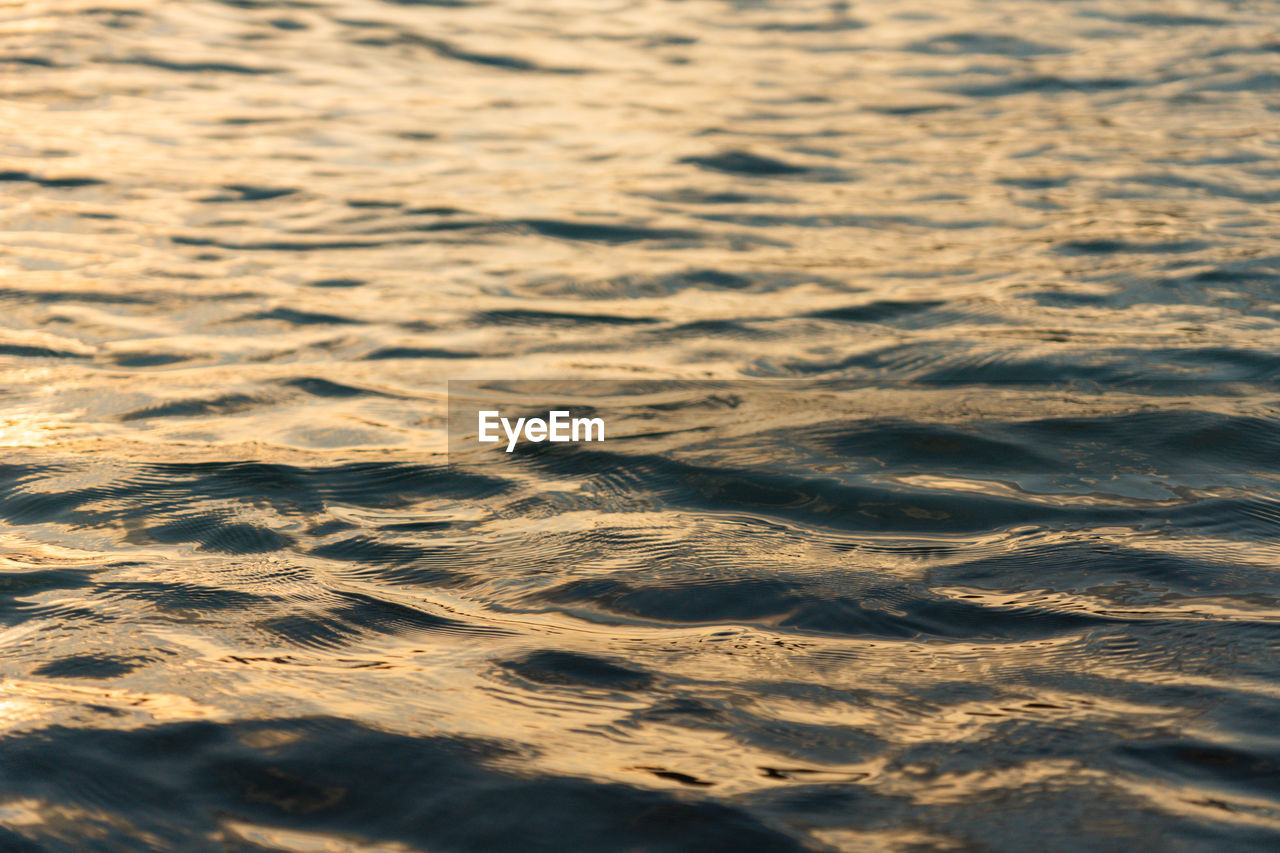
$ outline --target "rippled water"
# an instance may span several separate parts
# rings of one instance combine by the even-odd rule
[[[1280,6],[1273,0],[1162,2],[638,0],[7,0],[0,11],[0,576],[0,850],[571,851],[1274,849],[1280,842],[1280,395]],[[612,398],[634,436],[568,455],[527,452],[479,465],[446,464],[446,380],[667,379],[662,395]]]

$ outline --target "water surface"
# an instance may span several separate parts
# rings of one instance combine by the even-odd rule
[[[1280,310],[1280,7],[1272,0],[1197,3],[1003,0],[863,3],[750,0],[19,0],[0,8],[0,850],[623,851],[1274,849],[1280,841],[1280,496]],[[470,470],[446,464],[447,380],[672,379],[667,398],[614,402],[663,434],[563,455],[530,452]]]

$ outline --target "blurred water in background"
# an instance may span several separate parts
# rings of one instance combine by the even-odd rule
[[[0,11],[0,850],[570,851],[1274,849],[1280,842],[1280,435],[1276,386],[1280,349],[1280,3],[1218,2],[619,0],[8,0]],[[603,378],[748,381],[735,399],[687,383],[632,412],[674,426],[656,446],[610,443],[570,458],[532,454],[470,472],[445,467],[446,379]],[[797,382],[827,402],[754,395],[769,380]],[[701,432],[700,411],[715,413],[724,433]]]

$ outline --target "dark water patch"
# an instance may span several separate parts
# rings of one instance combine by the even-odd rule
[[[1280,420],[1235,416],[1191,409],[1169,411],[1151,411],[1092,418],[1067,417],[1029,420],[1005,425],[1002,429],[1030,445],[1054,448],[1056,454],[1071,459],[1127,456],[1144,460],[1139,466],[1189,468],[1196,465],[1209,469],[1280,472]]]
[[[274,18],[267,21],[268,24],[277,29],[285,31],[300,31],[310,29],[309,25],[303,22],[293,18]]]
[[[316,538],[323,538],[338,533],[346,533],[357,529],[357,525],[338,519],[327,519],[317,524],[313,525],[306,530],[308,536]]]
[[[3,849],[12,853],[47,853],[48,847],[28,840],[16,832],[0,828],[0,845]]]
[[[1003,79],[993,82],[964,84],[946,87],[941,90],[974,98],[996,98],[1032,94],[1091,93],[1123,90],[1141,86],[1143,81],[1117,77],[1067,78],[1054,75],[1037,75]]]
[[[741,274],[713,269],[696,269],[667,276],[663,281],[676,285],[675,289],[669,286],[668,290],[681,289],[680,285],[689,286],[709,286],[715,288],[739,290],[748,288],[754,283],[752,278]]]
[[[1271,799],[1275,796],[1275,780],[1280,773],[1280,753],[1255,746],[1247,751],[1232,746],[1188,739],[1170,742],[1167,738],[1153,738],[1148,741],[1127,745],[1120,749],[1121,755],[1130,760],[1125,763],[1142,765],[1155,770],[1159,777],[1181,784],[1194,780]]]
[[[606,279],[584,280],[557,278],[532,283],[528,288],[544,294],[569,295],[580,298],[619,299],[665,297],[689,290],[726,290],[756,293],[770,293],[808,284],[819,285],[844,292],[854,292],[860,289],[847,283],[816,274],[763,268],[733,269],[707,268],[690,268],[657,275],[647,274],[621,275]]]
[[[367,536],[355,536],[312,549],[310,553],[314,556],[336,561],[352,563],[359,567],[362,574],[372,574],[395,583],[422,586],[456,586],[472,579],[472,575],[458,569],[467,562],[467,555],[455,547],[445,546],[420,545],[383,541]]]
[[[658,767],[641,767],[636,769],[647,771],[658,778],[670,781],[674,781],[686,786],[695,787],[712,787],[715,783],[699,779],[692,775],[676,771],[673,771]]]
[[[451,529],[454,525],[447,521],[423,521],[419,522],[407,522],[384,525],[382,529],[390,533],[403,532],[436,532]]]
[[[207,202],[251,202],[272,200],[296,194],[298,190],[294,188],[273,187],[242,184],[223,185],[223,189],[234,195],[222,195],[205,197],[202,201]]]
[[[990,227],[1001,223],[990,220],[978,220],[968,219],[945,221],[919,216],[843,214],[809,215],[798,215],[787,213],[708,213],[697,215],[702,219],[760,229],[771,229],[779,227],[823,228],[858,228],[883,231],[910,228],[918,230],[960,230]]]
[[[78,188],[105,184],[105,181],[97,178],[76,176],[54,177],[41,176],[30,172],[19,170],[2,170],[0,174],[0,182],[23,182],[32,183],[44,188],[53,189]]]
[[[264,609],[275,604],[275,597],[223,587],[216,587],[187,582],[165,581],[115,581],[99,584],[94,591],[106,597],[142,602],[161,611],[181,616],[197,616],[204,613],[216,613],[224,611],[245,612]]]
[[[445,467],[395,463],[364,462],[317,469],[307,473],[320,495],[326,499],[360,506],[389,507],[403,506],[424,498],[434,497],[454,500],[483,499],[506,493],[514,487],[511,483],[495,477],[449,471]]]
[[[487,53],[469,50],[442,39],[434,38],[403,30],[399,30],[385,35],[362,36],[351,40],[352,44],[373,47],[387,47],[400,46],[424,48],[439,57],[471,64],[510,71],[564,74],[585,74],[587,69],[563,67],[549,67],[515,55]]]
[[[169,353],[128,353],[115,355],[109,359],[111,363],[119,367],[130,368],[138,368],[161,367],[190,361],[193,357],[189,355]]]
[[[501,233],[521,229],[524,223],[516,222],[500,222],[478,219],[469,220],[437,220],[425,223],[418,223],[408,226],[409,230],[423,232],[476,231],[483,233]],[[371,233],[380,233],[384,230],[389,231],[401,230],[397,226],[387,229],[378,229]]]
[[[957,32],[910,43],[905,49],[919,53],[945,55],[960,55],[981,54],[1020,57],[1029,57],[1069,52],[1065,48],[1053,46],[1006,34],[975,32]]]
[[[162,498],[198,495],[205,498],[262,501],[285,514],[316,513],[330,503],[369,507],[393,508],[413,504],[432,497],[448,499],[481,499],[505,493],[513,487],[509,482],[485,475],[451,472],[444,467],[391,462],[360,462],[312,468],[254,461],[166,463],[146,467],[147,477],[129,485],[140,493]]]
[[[418,632],[439,632],[502,635],[510,633],[508,630],[481,624],[475,624],[430,613],[405,604],[369,594],[345,590],[335,592],[345,603],[331,612],[333,616],[361,630],[393,635],[403,635]]]
[[[39,346],[0,343],[0,356],[6,356],[26,358],[84,359],[92,356],[84,353]]]
[[[1090,293],[1056,289],[1028,293],[1026,297],[1041,305],[1056,307],[1073,308],[1107,306],[1113,301],[1110,294]]]
[[[40,56],[30,56],[10,55],[0,57],[0,63],[30,66],[45,68],[54,68],[65,67],[49,58]]]
[[[786,162],[775,158],[759,155],[743,150],[731,150],[712,155],[684,157],[677,162],[694,165],[704,169],[738,175],[771,177],[808,175],[812,172],[810,168]]]
[[[709,320],[681,324],[665,328],[652,330],[649,334],[655,339],[676,341],[681,340],[705,340],[713,338],[723,338],[739,340],[762,340],[776,338],[779,334],[747,325],[752,321],[738,320]]]
[[[402,236],[392,239],[334,239],[316,238],[304,240],[276,240],[228,241],[191,235],[173,235],[169,238],[175,245],[214,247],[234,251],[285,251],[294,252],[363,249],[373,249],[395,245],[415,245],[424,242],[421,238]]]
[[[440,324],[424,320],[406,320],[396,324],[399,328],[412,333],[422,333],[439,331],[442,327]]]
[[[541,235],[561,239],[608,243],[625,243],[649,240],[693,240],[704,236],[699,232],[686,229],[654,228],[635,225],[620,225],[608,223],[597,223],[550,219],[523,219],[512,222],[517,226],[526,227]]]
[[[793,610],[802,599],[802,594],[793,583],[768,578],[708,579],[689,578],[664,584],[656,580],[646,584],[614,578],[599,578],[588,580],[572,581],[529,595],[529,603],[563,605],[586,605],[609,612],[666,622],[688,623],[757,622]]]
[[[294,9],[312,9],[323,8],[323,4],[309,0],[213,0],[219,4],[233,8],[251,10]]]
[[[1055,245],[1055,251],[1066,254],[1079,254],[1083,255],[1128,253],[1173,254],[1199,251],[1212,247],[1213,244],[1197,240],[1166,241],[1158,242],[1140,242],[1106,238],[1100,239],[1072,240]]]
[[[443,216],[466,215],[471,212],[459,208],[444,206],[418,206],[420,207],[405,208],[404,213],[408,215],[422,215]]]
[[[1234,44],[1217,47],[1205,52],[1204,56],[1208,58],[1216,58],[1226,56],[1237,56],[1241,57],[1260,56],[1266,57],[1273,54],[1280,53],[1280,42],[1256,44]]]
[[[91,586],[94,569],[38,569],[22,571],[0,571],[0,624],[11,627],[42,616],[45,609],[38,602],[44,594],[52,592],[65,593]],[[6,501],[0,500],[0,510],[4,510],[4,517],[15,521],[5,505]],[[81,615],[96,620],[95,614],[88,612]]]
[[[648,689],[654,681],[652,674],[616,661],[585,654],[555,650],[539,650],[512,661],[499,662],[502,668],[524,680],[545,685],[582,687],[631,691]]]
[[[1274,90],[1280,86],[1280,73],[1269,72],[1254,74],[1239,73],[1199,84],[1184,96],[1188,99],[1194,98],[1196,93],[1215,93],[1252,92]]]
[[[1060,188],[1069,185],[1073,179],[1072,177],[1029,176],[1027,177],[1011,177],[998,179],[998,183],[1020,189],[1033,190],[1044,190]]]
[[[258,629],[297,648],[320,652],[329,652],[354,648],[366,637],[377,633],[313,606],[295,606],[286,611],[258,621],[253,625]]]
[[[752,25],[752,29],[763,32],[807,33],[846,32],[864,29],[868,26],[866,22],[846,17],[840,17],[832,20],[795,22],[791,21],[777,21],[763,22]]]
[[[0,595],[9,598],[5,605],[10,607],[17,598],[53,590],[61,590],[81,588],[89,584],[92,571],[81,569],[39,569],[24,571],[8,571],[0,572]]]
[[[286,614],[270,616],[255,623],[257,627],[301,648],[325,651],[339,650],[356,646],[376,636],[409,636],[425,633],[503,634],[503,630],[436,615],[410,606],[373,595],[340,589],[334,593],[336,600],[327,604],[319,602],[296,607]]]
[[[241,394],[227,394],[209,398],[181,400],[168,402],[130,411],[119,416],[120,420],[125,422],[167,417],[203,417],[241,413],[272,402],[270,399],[254,395]]]
[[[384,397],[393,396],[384,393],[332,381],[316,377],[302,377],[288,380],[282,380],[279,384],[293,388],[297,388],[313,396],[331,399],[346,399],[363,396],[380,396]]]
[[[611,613],[665,623],[710,624],[764,624],[805,632],[836,635],[904,639],[924,636],[975,639],[1044,637],[1084,629],[1108,621],[1100,617],[1056,611],[1048,607],[987,607],[967,601],[941,598],[916,585],[887,590],[867,590],[860,596],[844,595],[800,582],[757,578],[727,579],[689,578],[643,583],[606,578],[568,583],[530,596],[530,602],[585,606]],[[893,602],[911,602],[906,610]]]
[[[1280,189],[1251,189],[1219,180],[1195,178],[1173,172],[1163,173],[1144,173],[1128,176],[1124,180],[1132,183],[1163,188],[1188,190],[1216,197],[1230,198],[1251,203],[1264,204],[1272,204],[1280,202]]]
[[[307,469],[286,465],[255,461],[227,461],[229,462],[165,463],[149,466],[130,484],[130,488],[151,496],[153,506],[167,506],[180,510],[191,500],[236,500],[270,505],[278,512],[289,515],[317,512],[323,508],[323,497],[314,480],[323,477],[322,469]]]
[[[53,726],[0,742],[0,757],[6,765],[26,768],[13,793],[42,801],[70,816],[61,825],[61,832],[89,833],[107,849],[135,849],[139,833],[146,833],[151,849],[184,849],[193,838],[225,838],[227,822],[405,845],[419,849],[506,850],[551,853],[565,850],[730,853],[768,849],[780,853],[818,849],[761,822],[741,807],[613,783],[502,769],[521,753],[518,745],[460,737],[406,736],[340,719],[311,717],[215,723],[189,722],[100,731]],[[23,839],[46,843],[59,831],[42,822],[22,826]],[[95,820],[97,814],[128,816],[127,821]]]
[[[129,658],[111,655],[92,655],[82,654],[59,658],[42,665],[31,671],[33,675],[52,678],[111,679],[125,675],[152,661],[146,658]]]
[[[554,445],[517,445],[511,456],[543,470],[565,476],[592,476],[603,470],[628,470],[632,488],[646,491],[670,506],[701,512],[741,512],[750,516],[787,520],[832,530],[914,533],[967,533],[1011,527],[1016,524],[1117,524],[1144,517],[1138,510],[1100,507],[1062,507],[1026,500],[972,493],[960,502],[947,492],[842,480],[835,476],[807,476],[781,471],[691,464],[648,455],[634,455],[579,449],[563,452]]]
[[[331,278],[321,279],[309,282],[309,286],[325,288],[347,288],[364,286],[367,282],[354,278],[341,277],[339,278]]]
[[[919,381],[938,384],[953,385],[963,381],[992,384],[1010,384],[1019,383],[1035,385],[1051,382],[1092,382],[1113,384],[1139,376],[1156,379],[1150,372],[1133,372],[1138,365],[1132,362],[1089,363],[1087,357],[1039,358],[1002,357],[995,359],[984,353],[968,357],[950,359],[951,364],[922,370],[915,375]],[[874,368],[880,360],[879,355],[853,357],[840,364],[837,368],[841,370],[854,366]],[[1162,378],[1170,378],[1167,371]]]
[[[1280,531],[1280,504],[1273,500],[1256,497],[1237,498],[1207,498],[1183,505],[1170,513],[1169,524],[1172,528],[1196,528],[1223,539],[1238,542],[1273,542]],[[1268,595],[1264,601],[1269,606],[1274,602],[1275,597]],[[1259,620],[1260,627],[1265,627],[1265,620]]]
[[[1052,596],[1045,596],[1042,602],[1023,603],[1018,606],[991,607],[977,602],[942,599],[923,591],[910,597],[911,603],[904,616],[899,608],[880,608],[861,600],[842,598],[809,601],[780,621],[783,627],[828,634],[898,638],[935,637],[970,640],[1023,640],[1080,633],[1111,623],[1106,616],[1060,610]]]
[[[950,565],[933,573],[935,584],[954,584],[1009,593],[1023,593],[1046,589],[1080,592],[1116,605],[1162,604],[1172,593],[1196,597],[1233,595],[1249,597],[1258,590],[1270,588],[1267,568],[1213,559],[1108,543],[1065,541],[1034,544]],[[1259,604],[1275,607],[1274,596],[1263,596]]]
[[[289,324],[302,326],[311,325],[330,325],[359,324],[359,320],[332,314],[303,311],[282,307],[278,307],[273,309],[245,315],[229,322],[269,320],[278,320]]]
[[[942,301],[906,301],[880,300],[874,302],[811,313],[806,316],[815,318],[860,323],[878,323],[931,310],[944,304]]]
[[[369,462],[312,468],[249,461],[233,462],[168,463],[128,468],[111,483],[90,487],[41,490],[41,481],[61,473],[14,465],[0,467],[0,517],[16,524],[72,523],[84,527],[135,526],[142,518],[146,535],[133,537],[144,543],[157,541],[200,544],[217,553],[260,553],[285,547],[292,539],[265,527],[232,520],[225,512],[204,510],[209,502],[231,501],[244,507],[268,508],[284,516],[313,515],[334,504],[386,509],[415,505],[425,500],[479,500],[502,494],[513,488],[508,481],[476,474],[448,473],[444,468],[399,463]]]
[[[1178,27],[1182,26],[1201,27],[1216,27],[1225,25],[1231,22],[1225,19],[1203,16],[1158,12],[1150,12],[1123,16],[1117,19],[1125,22],[1154,27]]]
[[[950,104],[886,104],[882,105],[869,105],[862,108],[866,111],[883,115],[908,117],[952,110],[958,108],[954,105]]]
[[[216,513],[186,515],[170,522],[150,527],[146,532],[155,541],[166,543],[198,543],[202,550],[230,554],[250,554],[269,553],[286,549],[292,542],[292,538],[263,526],[242,522],[229,521],[224,515]]]
[[[1187,368],[1190,374],[1185,378],[1212,381],[1251,381],[1274,382],[1280,381],[1280,353],[1269,349],[1258,349],[1241,346],[1189,346],[1181,349],[1119,350],[1120,356],[1127,356],[1137,361],[1144,356],[1157,363],[1161,362]],[[1133,375],[1137,378],[1144,376],[1140,370],[1134,368]]]
[[[225,126],[234,127],[245,127],[275,124],[289,121],[289,119],[280,117],[268,116],[230,116],[219,119],[218,123]]]
[[[364,356],[364,360],[415,359],[464,359],[482,357],[478,352],[426,347],[381,347]]]
[[[651,318],[598,314],[583,314],[563,312],[510,309],[506,310],[485,312],[474,316],[474,321],[484,325],[506,325],[569,328],[597,325],[617,326],[621,327],[651,324],[659,321]]]
[[[355,209],[371,209],[378,210],[385,209],[390,210],[402,208],[403,202],[377,200],[373,199],[349,199],[345,202],[348,207]]]
[[[434,52],[441,57],[479,65],[514,71],[533,71],[545,73],[568,74],[584,74],[587,69],[563,67],[547,67],[527,59],[511,55],[483,53],[464,49],[445,41],[434,39],[427,39],[423,42],[431,47]]]
[[[41,466],[0,465],[0,516],[15,524],[43,523],[56,520],[76,511],[82,505],[103,495],[102,489],[91,488],[50,491],[33,488],[41,479],[59,474],[44,470]]]
[[[1280,268],[1249,263],[1223,266],[1195,273],[1192,277],[1193,281],[1209,283],[1244,284],[1257,284],[1280,292]]]
[[[721,704],[707,699],[683,696],[674,698],[658,698],[649,706],[635,711],[631,716],[639,725],[650,721],[665,724],[679,725],[688,728],[726,728],[734,718]]]
[[[811,440],[848,458],[866,460],[879,467],[898,470],[916,470],[934,472],[1005,474],[1012,472],[1030,472],[1049,473],[1060,469],[1060,461],[1036,449],[1040,446],[1055,447],[1003,435],[999,425],[986,424],[967,429],[906,421],[879,419],[838,430],[823,426],[810,429]]]
[[[650,196],[656,200],[681,204],[701,204],[714,205],[737,204],[777,204],[793,202],[793,199],[774,195],[728,191],[709,191],[696,188],[687,188],[669,192],[655,193]]]
[[[146,55],[134,55],[134,56],[108,60],[117,64],[130,64],[186,73],[219,73],[243,75],[268,75],[283,72],[284,68],[255,66],[232,62],[221,62],[181,61]]]
[[[784,367],[794,375],[807,376],[874,371],[922,382],[948,385],[967,384],[1037,385],[1077,381],[1101,383],[1109,387],[1144,387],[1173,386],[1190,381],[1213,382],[1249,381],[1270,382],[1280,377],[1280,356],[1258,350],[1223,347],[1199,347],[1182,349],[1113,347],[1104,353],[1065,349],[1060,356],[1020,357],[1010,353],[993,353],[972,343],[964,347],[957,341],[944,352],[931,352],[914,345],[895,345],[849,356],[789,361]]]

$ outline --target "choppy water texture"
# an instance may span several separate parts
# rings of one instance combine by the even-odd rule
[[[0,7],[0,729],[0,850],[212,851],[1274,850],[1280,843],[1280,441],[1275,380],[1280,364],[1280,5],[1268,2],[601,0],[10,0]],[[571,457],[529,453],[471,472],[445,467],[445,380],[463,378],[784,379],[808,384],[824,406],[684,393],[634,415],[682,425],[646,442],[617,442]],[[700,410],[719,414],[716,436],[692,426]]]

